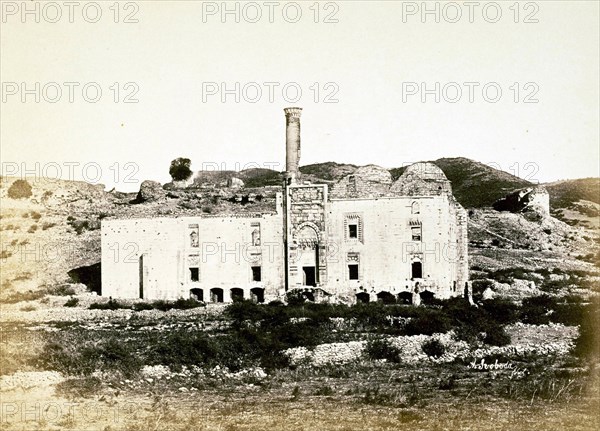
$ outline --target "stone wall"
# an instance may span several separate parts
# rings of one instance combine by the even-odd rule
[[[163,218],[102,221],[102,295],[121,298],[166,299],[189,298],[193,288],[196,294],[202,292],[203,300],[210,301],[211,289],[222,289],[222,302],[231,301],[231,288],[242,289],[244,297],[249,298],[251,289],[263,287],[265,298],[277,298],[283,285],[283,249],[282,245],[283,227],[281,214],[245,217],[237,216]],[[261,267],[261,281],[253,281],[253,266]],[[192,272],[192,268],[197,268],[197,275]]]

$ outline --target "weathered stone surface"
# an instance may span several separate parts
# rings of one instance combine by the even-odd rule
[[[493,290],[489,287],[485,289],[482,295],[482,299],[484,300],[488,300],[492,299],[496,296]]]
[[[142,181],[136,200],[139,202],[148,202],[160,200],[164,199],[166,197],[166,193],[159,182],[148,180]]]
[[[241,179],[236,177],[232,177],[227,180],[227,187],[236,189],[244,187],[244,183]]]
[[[389,188],[392,183],[392,177],[388,170],[376,165],[369,165],[359,168],[353,173],[343,178],[334,185],[331,193],[331,197],[336,198],[356,198],[377,197],[384,196],[389,194]]]
[[[452,193],[450,182],[441,169],[432,163],[420,162],[409,166],[405,171],[391,187],[390,192],[395,195],[410,196],[426,196],[448,194]]]

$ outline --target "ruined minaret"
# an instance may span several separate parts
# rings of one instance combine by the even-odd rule
[[[286,120],[286,168],[284,174],[284,186],[283,203],[284,209],[283,213],[284,223],[284,268],[285,272],[284,279],[284,285],[286,292],[289,288],[290,255],[289,244],[290,233],[289,216],[289,197],[290,189],[287,187],[294,185],[297,180],[300,155],[300,119],[302,108],[294,107],[284,108]]]
[[[284,176],[287,185],[293,184],[296,180],[298,174],[298,170],[300,157],[300,119],[302,108],[294,107],[284,109],[286,120],[286,170]]]

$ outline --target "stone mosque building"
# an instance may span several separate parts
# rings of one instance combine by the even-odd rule
[[[168,217],[102,221],[102,295],[117,298],[172,299],[192,297],[207,302],[230,302],[237,297],[263,302],[284,298],[287,292],[297,290],[311,300],[337,302],[374,301],[416,303],[434,297],[441,299],[464,294],[468,284],[467,212],[453,197],[450,182],[439,168],[430,163],[414,163],[394,182],[388,170],[374,166],[362,167],[333,184],[316,184],[303,181],[299,172],[301,108],[286,108],[285,112],[286,124],[286,169],[274,212],[258,214],[202,215],[190,217]],[[129,255],[115,260],[114,244],[131,244]]]

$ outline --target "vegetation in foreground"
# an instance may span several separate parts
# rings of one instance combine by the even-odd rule
[[[35,330],[19,334],[19,363],[12,357],[0,357],[6,374],[25,368],[31,370],[56,370],[69,378],[57,386],[57,395],[78,400],[99,398],[111,403],[132,399],[155,402],[129,423],[129,429],[140,429],[161,422],[169,429],[204,429],[189,417],[194,406],[179,406],[183,399],[210,406],[215,423],[229,423],[229,429],[269,429],[264,419],[266,405],[278,406],[271,419],[293,407],[299,419],[308,424],[317,419],[305,415],[307,411],[325,413],[325,408],[347,412],[340,425],[328,424],[324,416],[311,429],[352,429],[362,422],[355,413],[379,411],[388,418],[368,416],[371,429],[393,429],[397,424],[440,427],[449,416],[459,425],[471,417],[471,409],[481,404],[480,429],[490,429],[487,425],[494,420],[484,408],[511,411],[528,411],[539,409],[561,410],[563,405],[593,406],[593,395],[598,389],[597,369],[593,366],[599,355],[596,331],[599,322],[599,302],[585,303],[575,298],[542,296],[519,305],[500,299],[482,301],[479,307],[471,307],[462,299],[439,301],[424,307],[375,303],[352,306],[317,304],[291,298],[289,307],[277,302],[263,305],[242,301],[227,306],[222,314],[194,314],[186,317],[166,315],[160,320],[142,313],[131,313],[127,319],[99,324],[62,322],[50,323],[51,331]],[[457,342],[493,349],[511,342],[505,327],[520,321],[580,325],[580,334],[572,351],[565,355],[533,354],[517,356],[502,352],[485,356],[482,363],[462,357],[440,364],[434,360],[448,353],[446,345],[429,334],[452,331]],[[294,364],[283,351],[295,348],[314,349],[318,344],[365,341],[361,358],[342,364]],[[389,340],[406,335],[423,336],[422,353],[434,361],[404,362],[402,348]],[[594,418],[579,412],[577,428],[572,427],[576,416],[560,419],[555,425],[574,429],[593,429],[588,422]],[[242,406],[256,414],[251,418],[244,418]],[[286,421],[281,417],[277,421],[270,429],[276,429]]]

